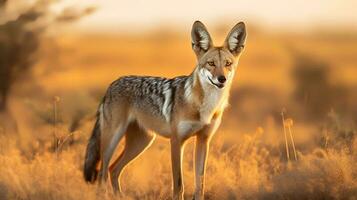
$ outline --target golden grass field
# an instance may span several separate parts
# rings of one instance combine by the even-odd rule
[[[273,32],[248,25],[247,46],[242,56],[231,92],[230,105],[224,115],[221,127],[213,138],[207,165],[206,182],[206,199],[357,199],[357,95],[355,91],[357,84],[357,37],[355,32],[324,30],[305,33]],[[170,77],[190,73],[195,65],[195,58],[190,45],[189,32],[163,31],[159,30],[138,34],[69,34],[44,37],[30,76],[16,83],[10,97],[9,110],[12,120],[3,113],[0,118],[0,199],[113,199],[110,194],[98,190],[96,185],[90,185],[84,182],[82,171],[86,142],[90,135],[97,106],[107,86],[118,77],[131,74],[163,76]],[[126,168],[121,179],[126,199],[171,199],[171,171],[169,141],[158,137],[152,147]],[[186,197],[191,199],[193,192],[193,138],[186,145],[184,157],[184,180]],[[294,122],[290,129],[295,141],[297,156],[295,160],[290,140],[290,162],[287,158],[281,113],[284,108],[285,119],[290,119]],[[228,30],[217,28],[211,31],[215,42],[219,44]],[[11,124],[17,124],[17,133],[12,132]]]

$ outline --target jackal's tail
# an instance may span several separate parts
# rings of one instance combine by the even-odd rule
[[[97,166],[100,160],[100,138],[101,133],[100,128],[101,130],[100,123],[100,111],[98,111],[96,121],[93,129],[92,134],[88,142],[88,144],[86,150],[84,165],[84,170],[83,170],[85,181],[92,183],[96,181],[98,173]]]

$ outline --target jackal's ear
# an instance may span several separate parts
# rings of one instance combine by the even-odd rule
[[[245,25],[243,22],[240,22],[234,26],[226,38],[224,46],[234,55],[236,56],[237,55],[244,49],[246,38],[247,35]]]
[[[192,39],[192,49],[193,49],[197,56],[201,56],[204,53],[208,51],[208,50],[212,45],[212,41],[210,36],[206,28],[203,23],[199,21],[195,21],[192,27],[191,35]]]

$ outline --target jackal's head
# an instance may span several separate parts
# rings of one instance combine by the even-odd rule
[[[198,72],[202,80],[220,89],[231,83],[238,63],[239,58],[244,48],[246,38],[247,34],[244,22],[240,22],[234,26],[227,36],[223,45],[221,46],[214,46],[209,33],[203,23],[197,20],[193,25],[191,34],[192,40],[192,47],[197,57],[199,70]]]

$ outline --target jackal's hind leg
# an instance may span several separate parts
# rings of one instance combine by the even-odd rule
[[[130,124],[126,133],[126,142],[124,150],[121,154],[114,162],[110,167],[110,173],[112,186],[115,193],[121,193],[120,176],[124,168],[132,161],[136,158],[150,146],[154,142],[155,135],[151,134],[147,131],[139,127],[137,123]]]
[[[102,129],[101,145],[101,149],[102,159],[100,172],[99,177],[100,184],[105,184],[107,180],[108,176],[108,167],[113,154],[118,144],[123,137],[125,132],[127,128],[127,124],[125,123],[120,123],[120,125],[115,127],[114,125],[110,124]]]

